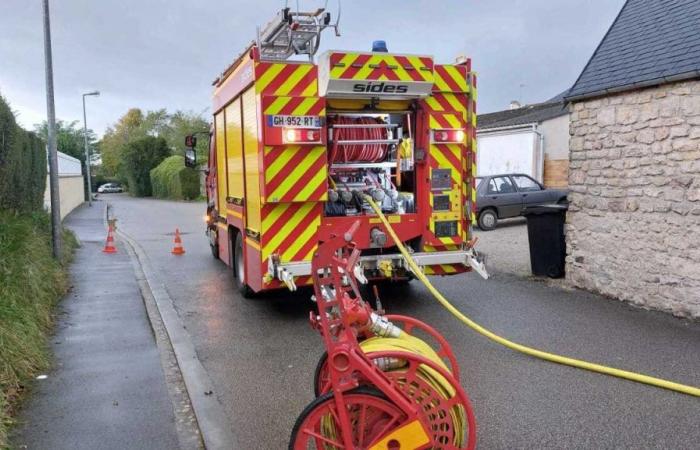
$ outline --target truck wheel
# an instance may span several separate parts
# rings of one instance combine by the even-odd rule
[[[216,243],[217,244],[212,244],[210,239],[209,238],[210,244],[210,248],[212,255],[215,259],[219,259],[218,234],[217,236]],[[209,234],[210,233],[214,233],[214,231],[212,230],[208,230],[208,236]]]
[[[487,231],[495,229],[497,224],[498,219],[496,212],[492,209],[485,209],[479,214],[478,223],[480,230]]]
[[[234,281],[237,289],[244,298],[250,298],[253,296],[253,292],[245,281],[245,260],[243,250],[243,240],[241,232],[236,234],[234,249],[234,265],[233,263]]]

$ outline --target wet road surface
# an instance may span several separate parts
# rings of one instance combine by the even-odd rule
[[[130,198],[125,195],[103,195],[112,205],[120,227],[139,242],[163,280],[193,341],[198,355],[217,388],[214,393],[224,406],[235,434],[247,449],[286,449],[290,431],[298,414],[313,397],[313,370],[323,349],[320,337],[308,326],[309,290],[248,300],[241,297],[234,289],[229,267],[212,257],[204,232],[204,204]],[[470,331],[441,308],[424,287],[414,281],[410,287],[382,291],[383,304],[388,313],[412,315],[436,327],[453,346],[462,370],[462,384],[470,397],[477,418],[478,448],[694,448],[700,440],[700,399],[537,360],[508,350]],[[435,284],[458,308],[484,326],[515,341],[570,356],[700,386],[700,324],[683,321],[661,313],[644,311],[582,291],[571,291],[497,272],[488,282],[473,274],[433,279]],[[181,230],[186,254],[180,257],[170,255],[175,227]]]

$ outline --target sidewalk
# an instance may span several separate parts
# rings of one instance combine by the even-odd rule
[[[97,202],[90,208],[84,205],[75,210],[64,223],[77,234],[81,244],[71,268],[73,287],[59,305],[55,335],[50,339],[55,364],[46,379],[36,381],[31,388],[31,394],[19,418],[19,424],[11,439],[14,448],[42,449],[118,449],[128,448],[175,449],[179,447],[175,418],[156,344],[129,256],[125,248],[117,242],[118,254],[106,254],[101,252],[106,234],[103,225],[104,202]]]

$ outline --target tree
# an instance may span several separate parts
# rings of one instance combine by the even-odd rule
[[[150,177],[150,171],[157,166],[166,158],[171,154],[166,140],[161,137],[146,136],[131,142],[127,144],[122,153],[121,169],[126,178],[130,194],[137,197],[152,196],[152,189]]]
[[[121,171],[122,153],[126,148],[129,143],[147,136],[143,126],[144,122],[144,116],[142,111],[137,108],[132,108],[127,111],[118,121],[114,126],[107,128],[103,137],[99,144],[102,161],[102,170],[105,176],[110,177],[117,177],[123,180],[127,180]]]

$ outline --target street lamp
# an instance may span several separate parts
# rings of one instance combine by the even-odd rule
[[[83,105],[84,127],[84,140],[85,152],[86,170],[88,193],[88,202],[89,206],[92,206],[92,193],[91,184],[90,163],[90,159],[87,132],[86,117],[85,96],[99,96],[101,92],[97,91],[91,91],[93,92],[84,93],[82,96]]]

